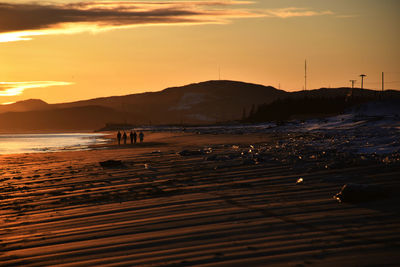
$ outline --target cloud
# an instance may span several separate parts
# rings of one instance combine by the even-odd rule
[[[237,18],[260,17],[264,14],[239,8],[227,8],[236,5],[250,4],[250,1],[153,1],[146,2],[132,1],[93,1],[86,2],[55,4],[25,3],[27,4],[0,3],[0,42],[24,40],[29,40],[32,36],[54,34],[74,33],[88,31],[97,32],[97,31],[145,25],[185,24],[228,23],[230,19]]]
[[[0,96],[12,96],[21,95],[24,91],[24,90],[32,88],[40,88],[54,86],[62,86],[69,85],[73,84],[68,82],[46,81],[33,81],[31,82],[0,82]]]
[[[335,17],[340,18],[356,18],[360,16],[358,15],[338,15]]]
[[[297,17],[308,17],[315,16],[327,15],[331,15],[335,14],[331,11],[318,11],[310,10],[303,8],[291,7],[287,7],[289,8],[283,8],[267,10],[265,14],[268,17],[288,18]]]
[[[306,17],[333,14],[329,11],[315,11],[294,7],[264,10],[243,8],[243,5],[253,4],[253,1],[225,0],[218,0],[212,1],[200,0],[198,1],[86,1],[60,4],[52,3],[42,4],[38,2],[28,3],[10,3],[0,2],[0,42],[29,40],[38,35],[61,34],[70,34],[89,31],[95,32],[120,28],[127,28],[148,25],[181,25],[204,24],[226,24],[237,18],[276,17],[282,18],[299,17]]]

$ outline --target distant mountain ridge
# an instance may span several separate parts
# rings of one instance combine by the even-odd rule
[[[243,82],[222,80],[214,80],[186,85],[179,87],[170,87],[158,92],[150,92],[120,96],[105,97],[60,104],[49,104],[39,99],[32,99],[8,105],[0,105],[0,131],[5,132],[34,131],[93,130],[101,128],[107,123],[140,125],[147,124],[207,124],[225,121],[239,120],[253,108],[261,104],[267,104],[282,98],[308,96],[331,96],[348,94],[349,88],[328,89],[324,88],[315,90],[295,92],[290,93],[273,87]],[[376,94],[376,91],[354,89],[354,94]]]
[[[50,108],[50,105],[42,100],[38,99],[30,99],[26,100],[20,101],[12,104],[0,105],[0,113],[11,112],[21,112],[37,110],[44,110]]]

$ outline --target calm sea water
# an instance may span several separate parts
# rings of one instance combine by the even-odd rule
[[[75,133],[62,133],[60,134],[0,134],[0,154],[32,153],[39,152],[52,152],[70,150],[87,150],[92,145],[101,144],[105,144],[108,140],[104,138],[104,134],[87,133],[89,134]]]

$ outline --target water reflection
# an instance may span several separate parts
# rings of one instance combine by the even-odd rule
[[[68,150],[84,150],[89,148],[90,145],[103,144],[107,143],[107,139],[104,138],[104,134],[94,133],[96,134],[70,133],[61,133],[59,134],[0,134],[0,154],[32,153],[39,152],[50,152]]]

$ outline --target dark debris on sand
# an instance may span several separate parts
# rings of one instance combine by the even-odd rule
[[[120,160],[109,160],[105,161],[99,162],[100,166],[104,168],[121,168],[125,167],[124,163]]]

